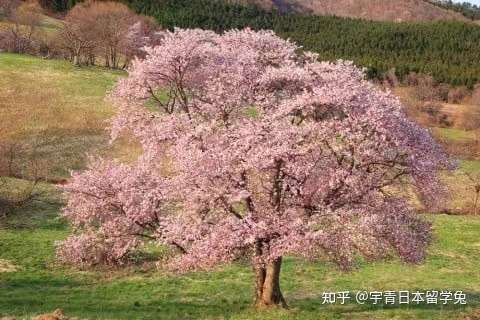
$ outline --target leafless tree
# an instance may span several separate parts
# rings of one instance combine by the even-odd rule
[[[480,83],[476,85],[475,86],[472,93],[472,104],[475,105],[480,106]]]
[[[123,52],[122,44],[129,29],[137,20],[137,16],[126,5],[116,2],[88,2],[89,14],[95,17],[95,34],[97,37],[100,49],[103,51],[104,55],[105,66],[118,69],[120,57]]]
[[[118,2],[106,1],[94,1],[90,0],[78,4],[68,13],[65,19],[65,27],[60,36],[62,47],[70,54],[72,62],[76,65],[85,64],[94,64],[97,57],[102,57],[105,66],[112,68],[125,68],[133,57],[140,55],[139,48],[146,44],[144,39],[151,39],[158,28],[153,19],[137,15],[125,5]]]
[[[19,0],[0,0],[0,14],[7,17],[11,16],[11,15],[21,3]]]
[[[89,7],[85,4],[78,4],[66,15],[64,22],[64,26],[59,35],[59,46],[68,52],[70,60],[72,61],[74,65],[79,65],[86,62],[92,62],[92,55],[93,51],[98,44],[98,40],[95,35],[92,29],[96,22],[94,17],[90,16]]]
[[[0,217],[9,214],[13,209],[24,206],[40,198],[44,194],[38,190],[38,184],[45,179],[42,166],[38,158],[37,150],[32,150],[27,158],[24,154],[26,147],[19,143],[2,141],[0,144]],[[23,183],[17,183],[17,179],[21,179]]]
[[[472,184],[472,189],[473,189],[475,193],[473,201],[473,206],[472,211],[473,209],[473,214],[476,215],[478,214],[478,210],[480,197],[480,177],[478,174],[468,173],[467,171],[466,175],[471,182]]]
[[[9,51],[20,53],[26,52],[32,49],[33,42],[32,41],[34,34],[41,21],[42,10],[37,1],[30,0],[25,2],[19,3],[14,1],[9,5],[4,5],[0,4],[0,6],[7,16],[8,20],[11,22],[5,31],[2,32],[0,36],[0,46]]]
[[[448,102],[451,103],[461,103],[465,98],[468,94],[468,89],[465,87],[457,87],[450,89],[448,93]]]

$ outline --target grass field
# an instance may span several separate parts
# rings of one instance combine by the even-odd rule
[[[0,272],[0,316],[13,315],[19,317],[26,317],[60,308],[65,309],[67,315],[85,319],[304,319],[456,319],[480,307],[480,219],[473,217],[434,215],[425,217],[434,222],[435,237],[424,265],[412,266],[403,264],[395,260],[362,264],[359,269],[344,273],[339,271],[331,264],[320,262],[307,262],[293,258],[286,259],[282,274],[283,290],[292,309],[255,312],[251,305],[251,296],[253,292],[253,275],[249,266],[240,264],[225,267],[213,272],[179,275],[175,275],[160,271],[147,264],[120,270],[107,270],[80,271],[56,265],[54,259],[54,242],[65,237],[68,231],[63,221],[57,216],[58,206],[41,205],[34,208],[26,209],[0,224],[0,261],[17,271],[11,272]],[[381,306],[349,304],[322,305],[321,292],[352,290],[418,290],[462,290],[467,293],[468,306],[440,305]]]
[[[433,133],[440,138],[452,141],[471,140],[475,138],[475,136],[474,132],[461,129],[453,128],[434,128]]]
[[[480,217],[464,216],[426,215],[434,224],[434,238],[425,263],[417,266],[406,265],[394,259],[373,263],[362,263],[358,269],[345,273],[339,271],[332,264],[321,262],[308,262],[292,257],[286,259],[281,280],[285,296],[291,307],[287,310],[255,311],[251,306],[253,290],[253,274],[249,266],[241,263],[230,265],[213,272],[182,275],[174,275],[157,269],[149,262],[121,269],[99,269],[84,271],[57,265],[54,258],[54,242],[64,238],[69,232],[68,226],[58,215],[61,205],[56,188],[43,183],[40,188],[46,194],[44,199],[18,211],[0,221],[0,316],[14,316],[21,319],[63,307],[68,316],[84,319],[125,320],[140,319],[364,319],[476,319],[468,316],[480,312]],[[26,56],[0,53],[0,140],[17,142],[35,147],[41,159],[47,163],[52,176],[67,177],[69,169],[81,169],[85,164],[85,153],[98,152],[125,160],[137,151],[135,144],[127,141],[116,147],[108,147],[107,119],[113,114],[113,108],[104,100],[105,94],[123,73],[100,68],[76,68],[64,61],[56,61]],[[322,292],[369,290],[417,290],[424,291],[432,289],[457,291],[462,290],[467,293],[468,306],[446,305],[375,306],[350,303],[344,305],[322,305]],[[447,178],[460,207],[471,196],[471,189],[461,172],[480,173],[480,160],[460,161],[460,170]],[[463,139],[464,132],[442,129],[440,133],[450,140]]]
[[[478,160],[462,160],[460,164],[460,169],[466,172],[473,173],[479,173],[480,171],[480,161]]]
[[[23,55],[0,53],[0,111],[1,117],[0,140],[17,143],[29,150],[35,150],[36,156],[48,165],[47,175],[53,178],[64,178],[68,176],[71,169],[80,169],[84,167],[86,154],[108,149],[107,121],[114,113],[112,106],[105,101],[106,92],[112,87],[116,79],[126,73],[95,67],[74,67],[68,61],[49,60]],[[128,153],[129,149],[121,151]]]

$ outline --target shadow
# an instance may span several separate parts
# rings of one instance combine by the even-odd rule
[[[461,291],[466,294],[466,298],[467,304],[456,304],[452,301],[445,305],[440,301],[436,304],[427,304],[423,302],[419,304],[414,303],[398,305],[400,304],[387,305],[383,303],[374,304],[366,302],[365,304],[356,303],[355,298],[355,293],[351,293],[352,298],[343,305],[338,302],[335,304],[323,304],[321,293],[317,297],[301,298],[296,300],[293,296],[290,300],[290,304],[301,310],[318,311],[327,309],[336,314],[345,314],[352,315],[369,312],[371,313],[383,311],[437,311],[451,311],[460,312],[470,308],[476,308],[480,307],[480,292],[457,289],[449,291]],[[417,291],[422,292],[433,290],[438,290],[439,292],[446,289],[438,288],[440,289],[430,288],[423,289],[421,288],[413,288],[407,290],[413,292]],[[286,298],[288,300],[288,294]]]
[[[157,282],[151,283],[147,281],[143,283],[122,282],[112,283],[103,282],[98,283],[94,282],[88,283],[65,278],[39,278],[33,279],[26,276],[2,281],[0,277],[0,315],[31,316],[49,312],[57,308],[62,308],[69,317],[77,316],[83,319],[123,319],[127,320],[136,319],[176,319],[228,318],[251,309],[250,301],[241,298],[237,299],[230,291],[227,295],[229,299],[218,296],[208,298],[199,292],[188,294],[189,288],[178,283],[174,279],[165,279],[165,283],[161,284]],[[159,291],[157,286],[166,287]]]
[[[286,0],[272,0],[272,2],[277,10],[281,13],[284,14],[300,13],[301,14],[309,14],[313,13],[311,9],[309,9],[302,4],[297,2],[294,2]]]
[[[480,307],[480,292],[464,291],[467,296],[467,305],[442,304],[432,305],[423,304],[415,305],[400,305],[368,304],[360,305],[351,301],[345,304],[326,305],[322,303],[321,295],[304,298],[297,298],[286,293],[286,298],[292,310],[274,310],[258,311],[251,307],[251,299],[252,289],[249,282],[244,279],[234,283],[236,277],[222,277],[217,273],[204,273],[188,276],[168,276],[156,275],[151,278],[142,278],[140,282],[138,277],[112,281],[89,279],[75,279],[64,276],[39,275],[35,278],[28,274],[20,274],[9,279],[0,280],[0,315],[29,316],[49,312],[57,308],[63,308],[68,316],[74,316],[89,319],[116,319],[120,320],[147,319],[225,319],[234,318],[257,319],[326,318],[354,318],[384,316],[391,314],[424,314],[433,316],[439,312],[451,312],[458,315],[470,308]],[[410,293],[417,290],[423,292],[433,289],[411,288]]]
[[[67,222],[57,214],[63,205],[59,199],[46,198],[48,199],[39,198],[21,207],[12,209],[6,217],[0,217],[0,229],[23,230],[65,230],[67,227]]]

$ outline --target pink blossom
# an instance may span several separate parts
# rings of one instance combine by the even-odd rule
[[[285,255],[298,255],[310,258],[330,258],[342,267],[349,267],[358,253],[372,259],[381,257],[393,249],[407,262],[422,261],[430,235],[430,224],[419,217],[401,194],[391,194],[391,187],[403,183],[413,185],[429,207],[438,206],[443,190],[436,177],[439,170],[452,169],[452,163],[426,130],[407,118],[398,99],[390,93],[381,91],[365,80],[362,71],[348,62],[319,62],[313,53],[301,53],[301,48],[266,31],[235,30],[219,35],[209,31],[177,29],[163,34],[160,45],[146,49],[148,56],[133,63],[128,77],[119,83],[110,96],[119,108],[112,122],[112,139],[123,131],[130,131],[142,143],[144,154],[129,166],[102,160],[93,162],[88,171],[74,174],[72,182],[65,187],[69,202],[64,211],[80,235],[65,242],[63,247],[82,246],[81,237],[100,238],[105,249],[114,252],[113,257],[122,256],[146,240],[173,247],[176,254],[168,265],[177,270],[207,269],[243,257],[251,257],[253,263],[263,264]],[[160,166],[169,158],[170,174],[161,174]],[[144,107],[147,102],[158,106],[156,110]],[[69,259],[63,248],[59,255]]]

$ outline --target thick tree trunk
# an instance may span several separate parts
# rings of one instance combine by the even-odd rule
[[[258,307],[266,307],[275,306],[288,307],[280,289],[280,275],[282,258],[280,257],[273,261],[269,263],[265,266],[259,267],[255,267],[256,284],[255,295],[255,305]]]

